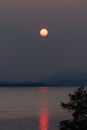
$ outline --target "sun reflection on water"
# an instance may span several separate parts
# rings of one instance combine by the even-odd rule
[[[43,108],[40,110],[40,118],[39,122],[40,120],[39,125],[39,130],[48,130],[48,128],[49,118],[47,109]]]
[[[48,106],[47,108],[48,104],[48,98],[47,94],[48,90],[48,87],[47,87],[43,86],[45,87],[40,87],[39,92],[40,90],[41,96],[41,97],[39,101],[39,130],[48,130],[49,117]]]

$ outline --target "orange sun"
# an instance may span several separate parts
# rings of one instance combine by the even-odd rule
[[[48,30],[46,29],[42,29],[40,30],[40,34],[42,37],[46,37],[48,34]]]

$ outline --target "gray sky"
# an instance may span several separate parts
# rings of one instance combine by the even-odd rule
[[[65,71],[72,71],[76,73],[76,71],[87,71],[87,1],[85,0],[0,0],[0,81],[35,81],[41,79],[47,78],[56,73],[60,71],[60,72]],[[39,30],[44,27],[49,30],[49,34],[47,37],[43,38],[39,35]]]

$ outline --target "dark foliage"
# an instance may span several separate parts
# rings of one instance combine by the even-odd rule
[[[69,101],[70,102],[66,103],[61,102],[61,106],[65,109],[66,109],[71,112],[72,112],[72,117],[73,117],[72,121],[68,121],[67,124],[65,120],[65,122],[61,121],[60,124],[61,127],[59,128],[62,130],[87,130],[87,90],[84,89],[84,87],[79,87],[81,88],[77,88],[79,89],[73,93],[75,94],[69,94]]]

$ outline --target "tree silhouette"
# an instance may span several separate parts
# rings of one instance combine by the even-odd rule
[[[78,90],[73,93],[75,94],[69,94],[69,101],[70,102],[66,103],[61,102],[61,106],[65,109],[66,109],[70,112],[72,113],[72,117],[73,117],[72,121],[67,121],[67,123],[65,123],[65,126],[63,122],[64,127],[61,127],[61,130],[69,130],[67,129],[72,130],[87,130],[87,90],[84,89],[84,87],[81,87],[77,89]],[[64,128],[66,129],[63,129]]]

